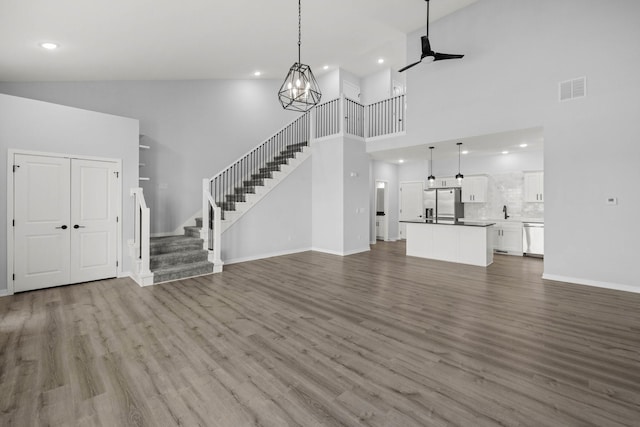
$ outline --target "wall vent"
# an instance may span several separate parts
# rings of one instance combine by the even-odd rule
[[[559,83],[559,101],[563,102],[568,100],[585,97],[586,95],[586,77],[582,77],[578,78],[565,81]]]

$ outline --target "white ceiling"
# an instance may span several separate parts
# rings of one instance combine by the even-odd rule
[[[462,142],[461,150],[470,151],[464,156],[473,157],[503,155],[502,152],[516,153],[524,151],[539,151],[544,149],[543,129],[538,127],[527,129],[517,130],[471,137],[420,145],[373,152],[369,152],[371,159],[393,163],[420,161],[428,160],[429,156],[429,146],[434,146],[433,157],[439,159],[458,156],[458,149],[457,142]],[[520,144],[527,144],[527,147],[520,147]]]
[[[0,0],[0,81],[48,81],[218,79],[254,78],[253,71],[261,70],[264,78],[282,79],[290,66],[297,61],[297,2],[293,0],[272,0],[265,2],[246,0],[223,1],[211,0]],[[425,26],[426,5],[424,0],[302,0],[302,62],[310,65],[316,75],[322,74],[324,65],[343,68],[359,76],[369,75],[382,67],[400,68],[406,63],[406,34]],[[468,5],[478,0],[431,0],[431,22]],[[60,43],[60,49],[47,51],[38,46],[46,41]],[[380,66],[376,60],[382,56],[386,63]],[[459,50],[465,50],[462,40]]]

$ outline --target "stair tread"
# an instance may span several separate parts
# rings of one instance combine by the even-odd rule
[[[169,267],[159,268],[153,271],[154,275],[156,274],[160,275],[161,274],[173,273],[197,268],[202,267],[211,266],[213,269],[213,263],[206,261],[201,261],[199,262],[186,264],[182,264],[178,266],[173,266]]]
[[[150,240],[150,246],[156,246],[167,245],[185,243],[192,243],[196,241],[202,242],[201,238],[194,237],[182,235],[176,235],[174,236],[152,237]]]
[[[150,255],[150,259],[153,260],[176,257],[184,256],[193,255],[199,254],[203,252],[207,252],[203,249],[196,249],[198,250],[190,249],[192,250],[178,251],[159,254]]]

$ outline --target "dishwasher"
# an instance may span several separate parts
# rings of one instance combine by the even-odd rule
[[[538,222],[525,222],[523,225],[523,255],[528,256],[543,257],[544,253],[544,223]]]

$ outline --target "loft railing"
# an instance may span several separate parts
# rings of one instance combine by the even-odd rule
[[[371,138],[405,132],[405,95],[398,96],[371,104],[366,107],[367,115],[367,130],[366,137]]]
[[[344,130],[346,134],[358,136],[364,138],[365,136],[365,106],[356,101],[352,100],[348,98],[344,98],[343,105],[344,126]]]
[[[315,119],[315,138],[317,139],[341,133],[341,105],[340,98],[339,98],[316,105],[314,109]]]
[[[134,278],[139,285],[142,286],[153,284],[153,274],[150,270],[150,210],[147,206],[144,196],[142,188],[132,188],[129,193],[134,199],[134,238],[130,243],[131,255],[133,259]]]

